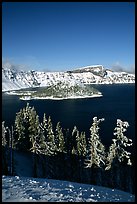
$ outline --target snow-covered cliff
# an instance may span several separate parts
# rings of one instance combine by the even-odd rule
[[[32,71],[21,71],[12,66],[7,66],[5,65],[2,69],[2,91],[17,90],[23,88],[35,87],[39,86],[42,87],[52,85],[56,83],[61,81],[63,82],[67,81],[68,83],[75,84],[75,82],[81,82],[85,84],[104,84],[123,83],[135,83],[135,75],[133,74],[128,73],[124,72],[116,72],[105,68],[101,65],[91,66],[79,68],[72,71],[60,72],[43,72],[31,70]]]

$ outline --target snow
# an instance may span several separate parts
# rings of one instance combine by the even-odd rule
[[[94,70],[99,71],[100,71],[100,68],[103,69],[103,66],[101,65],[88,65],[90,66],[79,67],[81,68],[76,68],[75,70],[88,69],[94,68]]]
[[[104,187],[97,186],[86,184],[82,184],[73,182],[57,180],[48,179],[36,178],[29,177],[9,176],[2,176],[2,202],[22,202],[20,201],[29,202],[83,202],[135,202],[135,196],[133,195],[119,190],[106,188]]]
[[[20,97],[20,100],[31,100],[31,97],[29,96],[23,96],[25,97]]]
[[[87,84],[102,84],[123,83],[135,83],[135,75],[133,74],[128,73],[124,72],[115,72],[110,70],[106,70],[106,75],[104,76],[99,76],[95,74],[90,72],[91,68],[93,72],[99,72],[101,68],[101,70],[105,70],[105,68],[101,65],[96,65],[79,68],[79,70],[83,70],[83,72],[81,73],[70,73],[72,74],[65,72],[48,72],[32,71],[34,72],[29,71],[27,72],[13,69],[10,65],[7,64],[2,70],[2,91],[17,90],[24,88],[35,87],[41,86],[39,87],[49,86],[54,84],[60,81],[66,81],[70,83],[71,84],[73,84],[81,82]],[[84,73],[84,69],[86,70]]]
[[[104,95],[100,94],[94,94],[91,96],[86,95],[82,96],[72,96],[65,98],[59,98],[51,96],[52,97],[32,97],[34,98],[24,97],[25,98],[22,97],[19,99],[24,100],[29,100],[38,99],[36,100],[43,99],[58,100],[74,99],[89,98],[100,97]]]

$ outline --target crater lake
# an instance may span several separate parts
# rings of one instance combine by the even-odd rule
[[[19,96],[15,95],[9,95],[5,93],[2,94],[2,121],[5,121],[5,125],[9,127],[14,124],[16,113],[20,111],[21,108],[25,107],[28,102],[32,108],[33,105],[36,111],[39,116],[40,121],[42,121],[45,112],[47,116],[51,116],[52,121],[54,130],[58,121],[60,121],[63,129],[68,129],[72,130],[74,126],[78,126],[77,127],[79,131],[85,131],[88,138],[90,135],[90,129],[93,119],[93,117],[97,116],[97,118],[105,118],[105,121],[100,123],[100,128],[99,132],[102,143],[107,146],[111,145],[111,141],[115,136],[113,135],[114,129],[116,126],[117,119],[121,119],[122,121],[126,121],[130,124],[125,133],[125,135],[133,140],[132,152],[134,150],[135,138],[135,84],[116,84],[106,85],[100,84],[102,85],[90,85],[101,91],[104,97],[90,98],[79,99],[57,100],[37,100],[23,101],[19,99]],[[35,90],[36,88],[32,89]]]

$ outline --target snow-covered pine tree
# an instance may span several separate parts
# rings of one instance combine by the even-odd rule
[[[127,165],[132,165],[130,158],[131,153],[125,150],[125,148],[132,145],[133,144],[131,139],[127,138],[124,134],[124,133],[128,127],[129,126],[128,122],[123,122],[119,119],[117,119],[117,127],[115,127],[114,131],[116,132],[112,133],[116,136],[116,139],[112,139],[113,142],[109,148],[109,151],[107,155],[107,161],[105,170],[109,170],[111,167],[111,166],[115,159],[116,160],[120,162],[127,160]]]
[[[49,115],[48,119],[47,130],[47,144],[49,147],[50,152],[52,155],[56,154],[57,147],[56,146],[55,142],[55,138],[54,134],[53,129],[51,118]]]
[[[83,174],[84,174],[83,170],[83,166],[84,158],[86,154],[87,150],[86,149],[86,137],[85,132],[78,133],[80,132],[78,131],[76,136],[77,148],[78,164],[78,169],[79,181],[80,183],[83,179]]]
[[[6,134],[7,131],[5,125],[5,121],[3,121],[2,124],[2,146],[6,147],[5,146],[7,145]]]
[[[29,115],[29,127],[28,128],[30,141],[33,147],[33,144],[36,139],[33,137],[37,137],[39,132],[39,117],[34,109],[34,107],[30,110]]]
[[[41,133],[40,141],[40,145],[42,150],[42,154],[50,156],[51,155],[53,155],[53,151],[50,146],[52,145],[49,145],[49,140],[48,136],[49,132],[48,119],[47,121],[46,113],[44,113],[43,120],[43,121],[40,125],[40,135]],[[52,127],[52,122],[51,124],[51,128],[50,126],[51,132],[53,132]],[[54,141],[54,136],[53,139]]]
[[[56,126],[55,142],[56,143],[57,151],[58,152],[64,152],[65,150],[65,144],[64,137],[60,123],[59,121]]]
[[[91,132],[87,147],[87,152],[85,162],[85,168],[90,168],[90,181],[92,184],[101,185],[102,183],[102,169],[105,164],[105,156],[106,156],[105,152],[105,148],[103,144],[101,143],[99,135],[99,126],[100,122],[104,121],[104,118],[100,119],[97,119],[97,117],[94,117],[93,120],[92,127],[91,125],[90,132]]]
[[[79,138],[79,132],[76,126],[74,126],[72,133],[72,149],[71,153],[73,154],[77,154],[77,151],[80,151],[78,150],[77,149],[77,144],[76,138]],[[78,148],[79,148],[79,147],[78,146]]]
[[[17,114],[16,112],[15,125],[15,148],[19,149],[23,147],[24,150],[25,135],[25,131],[24,120],[24,116],[22,108]]]
[[[49,178],[53,178],[55,176],[54,167],[54,158],[55,160],[54,156],[56,155],[57,148],[55,142],[55,138],[54,134],[53,129],[51,118],[49,115],[47,123],[47,134],[46,143],[48,147],[47,152],[48,157],[47,160],[47,165],[48,163],[47,167],[48,167],[47,173],[48,171],[47,176]]]
[[[39,133],[38,131],[39,137],[39,145],[40,149],[39,147],[40,153],[40,161],[42,169],[41,173],[42,171],[43,173],[43,177],[47,176],[46,175],[46,171],[47,167],[48,164],[47,163],[47,155],[51,155],[53,153],[50,153],[49,146],[47,144],[45,136],[45,131],[43,125],[43,124],[42,122],[39,126]]]
[[[33,154],[33,165],[34,177],[37,177],[37,166],[38,158],[37,154],[38,156],[41,152],[40,153],[39,137],[39,118],[37,114],[36,115],[36,110],[35,112],[33,107],[30,111],[29,116],[29,126],[28,128],[29,132],[29,136],[31,144],[31,146],[30,150]]]
[[[7,175],[8,175],[8,162],[9,158],[8,157],[8,151],[9,153],[8,148],[6,137],[7,129],[5,126],[5,121],[3,121],[2,124],[2,174]]]
[[[43,121],[43,122],[39,124],[39,136],[40,134],[39,141],[41,149],[41,153],[45,155],[52,155],[52,151],[51,153],[47,143],[48,126],[46,115],[44,112]]]
[[[131,153],[127,151],[126,150],[127,147],[132,145],[132,140],[127,138],[124,134],[124,133],[127,129],[129,125],[128,122],[124,122],[119,119],[117,119],[117,127],[115,127],[114,132],[113,134],[117,137],[114,139],[112,139],[113,142],[109,148],[109,151],[107,155],[106,162],[106,166],[105,170],[110,170],[111,172],[111,176],[113,179],[114,187],[122,189],[124,187],[123,184],[122,179],[124,171],[126,168],[126,164],[130,166],[131,165],[132,165],[130,158]],[[126,178],[127,181],[131,180],[131,175],[128,175],[125,179],[124,177],[124,183]]]
[[[45,130],[43,126],[43,123],[42,123],[40,124],[39,125],[38,136],[39,140],[39,144],[40,148],[39,149],[41,153],[42,154],[47,155],[51,155],[50,150],[49,152],[49,148],[47,144],[45,134]]]
[[[65,143],[65,139],[64,136],[60,122],[59,121],[56,125],[55,132],[55,136],[56,152],[56,156],[54,158],[54,171],[57,179],[63,178],[65,174],[65,167],[64,169],[65,163],[65,156],[67,156],[63,153],[66,153]]]
[[[16,145],[17,149],[24,150],[29,150],[33,145],[32,146],[33,141],[33,137],[37,135],[38,134],[39,124],[39,119],[37,114],[34,108],[29,106],[29,103],[27,103],[27,106],[19,111],[16,115],[15,122],[15,147]]]
[[[24,150],[29,150],[31,146],[29,134],[29,128],[30,126],[29,121],[31,110],[32,109],[29,105],[29,103],[27,103],[26,107],[25,107],[19,111],[16,115],[15,124],[15,137],[16,145],[17,149]]]
[[[101,142],[99,136],[98,129],[99,131],[99,126],[98,126],[100,122],[104,121],[104,118],[98,120],[96,116],[95,118],[94,116],[92,125],[90,129],[91,134],[89,140],[89,144],[87,148],[87,153],[85,161],[86,168],[97,167],[102,167],[102,165],[105,165],[105,148],[103,144]]]
[[[14,162],[13,155],[13,140],[14,130],[12,125],[11,130],[8,128],[9,136],[9,171],[10,175],[13,175],[14,164],[13,166],[14,163],[13,160]]]
[[[43,120],[43,124],[42,125],[43,129],[43,133],[45,137],[45,139],[47,139],[48,125],[48,121],[46,117],[46,113],[44,113]]]
[[[76,137],[77,145],[77,154],[80,156],[85,156],[87,151],[86,148],[86,137],[85,132],[81,132],[80,135],[78,130]]]

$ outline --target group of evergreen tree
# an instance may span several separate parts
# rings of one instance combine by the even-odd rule
[[[64,179],[79,182],[101,185],[118,188],[127,191],[133,192],[134,190],[131,174],[127,174],[126,182],[123,187],[122,181],[124,184],[125,180],[122,172],[127,170],[131,172],[131,153],[126,150],[127,147],[132,145],[132,140],[127,138],[124,133],[129,125],[128,122],[122,122],[119,118],[117,121],[117,126],[114,130],[115,139],[112,139],[112,143],[109,148],[108,153],[106,150],[100,139],[99,132],[99,126],[100,122],[104,121],[104,118],[101,119],[93,118],[93,122],[90,129],[90,136],[87,138],[85,132],[80,132],[75,125],[71,132],[69,129],[65,130],[62,129],[60,122],[57,123],[56,127],[53,126],[50,115],[48,118],[44,112],[43,122],[40,122],[39,117],[34,108],[29,106],[27,102],[27,106],[19,111],[16,115],[14,126],[12,126],[11,131],[2,121],[2,173],[7,175],[10,174],[15,175],[17,170],[14,170],[14,151],[32,152],[33,170],[33,177],[44,177],[56,179]],[[39,172],[43,172],[40,175]]]

